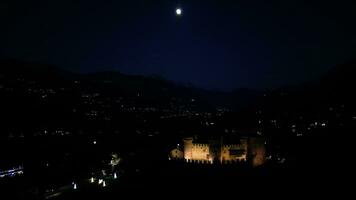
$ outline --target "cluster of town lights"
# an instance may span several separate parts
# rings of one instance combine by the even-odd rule
[[[106,187],[107,185],[106,181],[105,180],[100,178],[99,180],[98,178],[98,185],[102,185],[102,187]],[[95,183],[95,180],[97,180],[93,177],[92,177],[89,179],[90,183]],[[77,188],[77,183],[73,182],[72,183],[73,189],[76,190]],[[116,173],[113,174],[113,179],[117,179],[118,177]]]
[[[98,179],[98,185],[103,185],[101,186],[106,187],[107,185],[105,180],[103,179]],[[95,178],[93,177],[90,178],[90,183],[95,183]],[[113,179],[117,179],[118,177],[116,173],[113,174]]]

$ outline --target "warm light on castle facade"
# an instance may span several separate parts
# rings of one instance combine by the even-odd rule
[[[183,149],[175,149],[171,151],[170,157],[177,159],[183,159],[188,162],[192,162],[195,161],[203,163],[209,163],[218,162],[222,163],[237,162],[244,162],[251,161],[252,166],[257,166],[263,164],[265,160],[265,152],[264,141],[260,138],[240,138],[238,143],[234,144],[224,144],[223,139],[217,140],[211,140],[206,143],[196,143],[192,137],[188,137],[183,139],[184,146]]]

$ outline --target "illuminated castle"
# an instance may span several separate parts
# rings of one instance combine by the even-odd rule
[[[183,159],[188,162],[211,163],[215,163],[219,162],[221,163],[250,162],[254,166],[258,166],[264,163],[265,159],[265,153],[264,140],[261,138],[247,138],[247,137],[236,139],[232,142],[224,142],[222,137],[219,139],[214,139],[199,143],[195,142],[196,138],[191,137],[183,138],[183,142],[184,146],[183,149],[178,147],[170,152],[170,158],[175,159]]]

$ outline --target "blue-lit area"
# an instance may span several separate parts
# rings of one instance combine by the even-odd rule
[[[13,177],[17,175],[21,175],[25,172],[23,172],[23,168],[24,167],[20,166],[19,167],[6,170],[0,171],[0,178],[9,177]]]

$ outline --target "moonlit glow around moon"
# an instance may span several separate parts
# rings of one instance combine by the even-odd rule
[[[176,13],[179,17],[182,13],[182,10],[179,8],[176,9]]]

